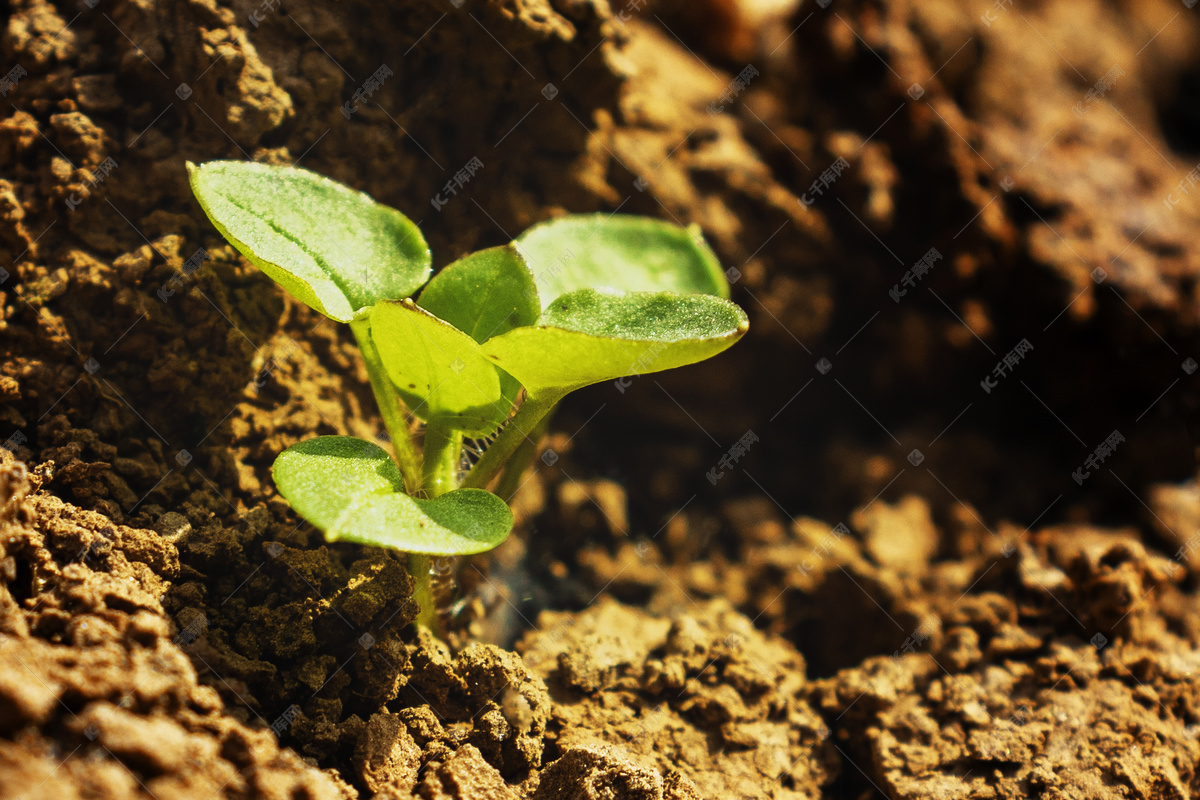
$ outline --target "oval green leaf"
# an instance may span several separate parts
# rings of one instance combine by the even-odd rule
[[[513,245],[485,249],[466,256],[439,271],[420,294],[417,304],[470,336],[478,343],[503,334],[514,328],[534,324],[541,313],[541,305],[533,276]],[[499,371],[502,398],[499,405],[505,409],[511,408],[521,388],[517,380],[505,372]]]
[[[533,226],[520,235],[514,243],[527,262],[536,282],[544,309],[563,294],[582,289],[612,290],[626,292],[673,292],[681,294],[709,294],[728,299],[729,287],[718,260],[697,229],[688,229],[660,220],[640,216],[593,214],[567,216]]]
[[[364,495],[384,495],[403,490],[404,483],[396,464],[388,453],[373,443],[350,436],[322,436],[292,445],[277,457],[272,467],[272,474],[277,487],[299,515],[321,530],[328,530],[354,501]]]
[[[475,252],[443,268],[422,291],[417,301],[418,305],[472,337],[478,344],[513,328],[533,324],[542,312],[538,291],[529,269],[512,244]]]
[[[506,419],[511,408],[511,401],[504,398],[497,369],[480,351],[479,346],[470,336],[408,300],[383,302],[375,306],[370,313],[371,334],[386,372],[410,410],[420,418],[447,428],[477,435],[491,432]]]
[[[513,527],[513,516],[507,505],[497,496],[484,490],[469,488],[455,490],[433,499],[417,499],[401,493],[381,495],[365,493],[348,507],[338,521],[326,531],[327,538],[393,548],[407,552],[431,555],[469,555],[490,550],[505,540]]]
[[[617,294],[586,289],[560,296],[543,314],[536,326],[519,327],[484,343],[483,352],[521,382],[532,397],[558,396],[590,384],[624,376],[660,371],[699,362],[720,353],[736,342],[749,329],[746,314],[730,301],[708,295],[676,295],[668,292]]]
[[[298,299],[333,320],[346,322],[381,300],[407,298],[429,278],[431,263],[429,248],[417,227],[399,211],[376,202],[366,194],[305,169],[236,161],[213,161],[201,165],[187,164],[191,189],[215,227],[248,259]]]
[[[271,470],[278,489],[299,515],[322,531],[329,540],[344,540],[431,555],[466,555],[487,551],[502,542],[511,530],[514,521],[511,512],[501,498],[480,489],[459,489],[431,500],[415,499],[403,493],[401,476],[392,458],[381,448],[364,440],[346,436],[323,436],[293,445],[278,456]]]

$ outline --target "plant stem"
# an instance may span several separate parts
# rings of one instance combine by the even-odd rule
[[[462,482],[462,487],[485,488],[494,476],[508,463],[510,458],[521,444],[534,436],[542,419],[552,410],[561,398],[561,395],[553,395],[542,398],[527,397],[524,403],[497,438],[488,448]]]
[[[426,428],[423,449],[423,471],[422,490],[427,498],[435,498],[457,487],[457,473],[461,455],[462,433],[429,423]],[[440,638],[445,638],[432,590],[431,568],[432,558],[428,555],[409,553],[408,558],[409,571],[415,581],[414,598],[420,608],[416,624],[429,630]]]
[[[404,480],[406,490],[411,494],[428,489],[423,482],[422,460],[418,457],[398,396],[385,370],[370,333],[369,318],[363,317],[350,323],[367,368],[370,383],[386,429],[392,441],[394,454]],[[415,583],[413,598],[419,608],[416,624],[429,630],[441,639],[442,631],[433,599],[430,574],[432,559],[428,555],[408,553],[407,567]]]
[[[415,582],[413,599],[418,605],[419,610],[415,623],[418,627],[423,627],[427,629],[440,639],[444,639],[444,633],[438,615],[432,591],[431,576],[432,556],[414,553],[408,553],[408,569]]]
[[[350,323],[367,368],[371,386],[386,429],[392,441],[395,457],[405,482],[406,488],[410,493],[415,492],[421,487],[421,467],[398,396],[384,368],[370,333],[369,318],[363,317]]]
[[[426,497],[433,498],[457,488],[457,475],[462,445],[462,433],[431,423],[426,428],[423,449],[423,478],[422,487]]]
[[[503,469],[495,488],[495,493],[508,503],[519,489],[521,485],[519,481],[535,457],[538,444],[547,431],[554,411],[553,407],[536,425],[527,438],[521,441],[507,464]]]

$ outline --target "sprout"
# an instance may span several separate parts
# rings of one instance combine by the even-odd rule
[[[406,551],[422,611],[417,623],[439,630],[429,586],[430,558],[481,553],[501,544],[511,531],[514,517],[504,501],[486,489],[499,477],[519,475],[532,455],[530,444],[562,398],[577,388],[623,376],[670,369],[708,359],[733,345],[748,329],[746,314],[728,300],[728,287],[715,256],[696,231],[648,218],[604,214],[570,216],[536,225],[507,245],[475,252],[447,266],[431,279],[431,254],[418,228],[404,215],[334,181],[302,169],[232,161],[187,166],[193,192],[217,229],[248,259],[299,300],[330,319],[351,324],[394,449],[394,458],[376,444],[349,436],[324,436],[294,444],[278,456],[272,469],[277,488],[300,516],[324,532],[325,537]],[[460,478],[465,438],[495,437],[474,466]],[[406,412],[426,423],[421,453],[411,439]]]

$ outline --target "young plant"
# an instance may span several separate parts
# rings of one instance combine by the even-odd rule
[[[443,268],[431,281],[431,254],[418,228],[401,213],[343,185],[303,169],[233,161],[187,164],[192,190],[214,225],[239,251],[298,300],[335,321],[348,323],[359,345],[395,456],[373,443],[348,436],[322,436],[293,445],[277,457],[272,469],[276,486],[300,516],[324,532],[326,538],[393,548],[407,553],[421,611],[418,623],[439,630],[430,590],[431,558],[481,553],[500,544],[512,529],[513,517],[505,502],[486,489],[499,477],[507,486],[527,465],[553,408],[571,391],[593,383],[696,363],[727,349],[748,330],[746,314],[728,300],[729,289],[716,257],[696,232],[650,218],[604,214],[569,216],[536,225],[507,245],[475,252]],[[468,471],[463,439],[493,440]],[[406,415],[425,422],[419,454]]]

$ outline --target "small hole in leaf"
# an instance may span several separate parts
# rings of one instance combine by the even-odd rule
[[[416,384],[414,383],[410,383],[409,386],[410,389],[416,389]]]

